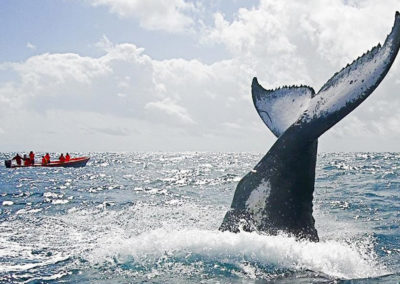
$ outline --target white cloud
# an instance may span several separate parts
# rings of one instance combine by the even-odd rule
[[[162,113],[160,117],[160,112],[178,118],[180,122],[181,122],[185,124],[196,124],[190,116],[187,110],[183,107],[177,104],[169,98],[166,98],[161,101],[151,102],[150,102],[145,105],[145,109],[152,110],[154,110],[154,116],[163,118]],[[159,121],[162,122],[162,120]]]
[[[305,0],[301,4],[291,1],[262,0],[258,7],[239,10],[232,20],[220,13],[216,13],[213,26],[206,27],[201,39],[201,43],[222,44],[231,57],[208,65],[199,60],[172,59],[156,60],[147,55],[144,49],[131,44],[113,44],[105,35],[97,46],[103,49],[103,55],[99,57],[82,56],[74,53],[44,54],[30,57],[25,62],[0,64],[0,72],[15,72],[17,79],[0,80],[0,138],[12,146],[21,144],[26,132],[32,133],[30,142],[42,145],[45,135],[47,148],[62,140],[65,147],[69,144],[91,150],[120,150],[220,150],[265,151],[274,139],[258,116],[251,101],[250,86],[252,77],[256,75],[264,86],[272,88],[287,84],[307,84],[317,89],[336,71],[384,38],[393,22],[394,14],[393,7],[400,7],[400,0],[387,0],[388,5],[380,5],[371,0],[359,2],[327,1]],[[353,113],[325,135],[320,145],[330,150],[368,150],[377,140],[376,136],[385,137],[389,141],[397,141],[400,137],[400,116],[394,115],[400,107],[400,100],[397,96],[399,69],[396,61],[387,77],[375,93]],[[120,16],[136,16],[145,27],[181,31],[186,30],[194,25],[187,13],[191,11],[191,4],[181,1],[174,1],[164,17],[158,16],[156,24],[146,21],[158,14],[143,4],[153,1],[128,1],[92,0],[93,5],[105,5]],[[175,24],[160,26],[175,12],[187,19]],[[338,139],[354,148],[341,147]],[[168,2],[156,2],[162,7]]]
[[[26,47],[30,49],[35,50],[36,48],[36,46],[29,42],[27,42]]]
[[[31,57],[20,63],[3,63],[0,68],[18,73],[18,80],[0,83],[0,126],[11,139],[19,139],[17,132],[27,129],[31,132],[42,133],[37,140],[44,135],[49,139],[61,136],[68,140],[70,134],[59,129],[73,129],[76,134],[85,137],[89,136],[88,141],[104,133],[108,137],[115,136],[136,139],[138,132],[147,137],[160,126],[159,135],[166,135],[160,141],[175,132],[174,141],[170,144],[188,150],[197,148],[187,143],[190,136],[200,138],[193,144],[204,149],[212,149],[216,139],[229,140],[225,137],[237,132],[238,127],[221,127],[222,123],[228,121],[233,125],[257,119],[257,114],[253,111],[249,91],[250,76],[240,62],[235,60],[222,61],[211,65],[195,60],[172,59],[159,61],[151,58],[145,54],[144,50],[132,44],[116,44],[108,43],[103,56],[97,58],[81,56],[77,54],[44,54]],[[121,120],[125,126],[110,125],[110,121],[117,123]],[[129,120],[135,132],[126,125]],[[251,132],[255,130],[251,127],[243,131]],[[143,142],[142,147],[147,147],[151,144]],[[204,140],[214,140],[207,145]],[[93,114],[99,114],[97,122]],[[15,120],[14,114],[18,114],[18,120]],[[30,122],[37,121],[33,126]]]
[[[227,122],[223,122],[225,123],[220,124],[224,127],[230,128],[238,130],[242,128],[239,124],[235,123]]]
[[[312,84],[316,87],[321,86],[332,74],[357,57],[361,55],[380,41],[384,41],[384,36],[388,33],[393,22],[395,10],[400,8],[400,0],[387,0],[384,5],[380,2],[371,0],[357,1],[327,0],[286,1],[272,0],[261,0],[258,7],[249,9],[240,9],[234,19],[229,21],[220,13],[215,14],[214,26],[207,28],[202,37],[203,43],[216,43],[223,44],[233,55],[249,62],[257,75],[269,86],[300,83]]]
[[[180,0],[153,0],[149,1],[137,0],[88,0],[95,6],[105,6],[109,7],[110,11],[117,14],[122,17],[133,17],[137,18],[141,26],[146,29],[153,30],[163,30],[169,32],[182,32],[191,28],[194,23],[193,19],[188,14],[196,10],[195,6],[191,3]]]

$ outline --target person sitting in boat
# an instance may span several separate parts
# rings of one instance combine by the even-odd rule
[[[62,164],[63,163],[65,162],[65,158],[63,154],[61,154],[59,158],[59,160]]]
[[[25,153],[23,158],[24,162],[24,166],[31,166],[31,162],[30,157],[29,159]]]
[[[31,165],[34,165],[34,161],[35,155],[33,151],[30,151],[29,156],[29,160],[30,158]]]
[[[70,161],[70,157],[69,153],[66,153],[65,160],[66,162]]]
[[[15,157],[12,158],[12,160],[15,160],[18,166],[21,166],[22,158],[18,153],[17,153]]]
[[[47,163],[47,160],[45,156],[42,156],[42,160],[41,164],[43,165],[47,165],[48,161]]]
[[[45,158],[48,164],[49,162],[50,164],[50,157],[49,153],[46,153]]]

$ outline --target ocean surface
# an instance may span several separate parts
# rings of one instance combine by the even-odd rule
[[[89,155],[91,159],[85,168],[33,168],[11,169],[0,166],[0,282],[57,283],[143,283],[254,283],[260,280],[272,280],[278,283],[329,283],[333,282],[356,283],[398,283],[400,278],[400,153],[325,153],[318,155],[316,186],[314,197],[314,215],[321,242],[298,241],[287,235],[270,236],[246,232],[235,234],[217,230],[230,205],[237,182],[262,158],[263,154],[245,153],[186,153],[73,153],[73,156]],[[0,153],[1,160],[10,158],[15,153]]]

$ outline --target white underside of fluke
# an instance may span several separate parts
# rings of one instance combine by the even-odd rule
[[[308,107],[311,97],[314,93],[312,89],[307,87],[286,87],[278,89],[274,91],[266,91],[259,86],[258,95],[254,96],[254,104],[261,118],[271,131],[278,137],[291,125],[296,121],[299,117]],[[269,93],[262,94],[263,91]],[[253,87],[253,93],[254,91],[254,85]]]

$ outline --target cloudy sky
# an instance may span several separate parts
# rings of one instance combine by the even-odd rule
[[[252,104],[250,89],[252,77],[256,76],[265,88],[274,88],[282,85],[305,84],[318,90],[333,74],[384,39],[393,25],[395,11],[400,9],[400,0],[305,0],[301,1],[273,0],[192,1],[186,0],[2,0],[0,10],[0,151],[142,151],[237,151],[266,152],[275,139],[258,116]],[[398,58],[381,85],[360,107],[321,137],[319,147],[321,151],[400,151],[400,63]]]

